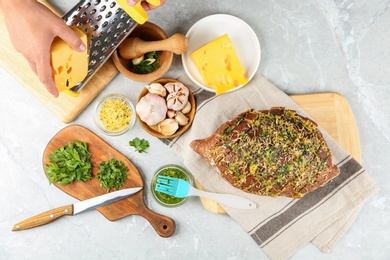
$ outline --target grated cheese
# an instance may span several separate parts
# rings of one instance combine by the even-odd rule
[[[109,131],[116,132],[124,130],[130,122],[133,114],[129,106],[123,100],[117,99],[108,99],[103,105],[100,111],[99,116],[101,122],[105,129]]]
[[[283,109],[279,115],[266,112],[253,110],[243,113],[228,125],[220,135],[218,140],[209,150],[208,158],[213,158],[216,166],[224,169],[222,176],[226,176],[234,186],[251,193],[270,196],[278,196],[283,193],[296,198],[301,197],[308,187],[321,186],[322,181],[332,168],[329,167],[323,171],[331,155],[330,151],[316,125],[313,121],[304,119],[291,110]]]

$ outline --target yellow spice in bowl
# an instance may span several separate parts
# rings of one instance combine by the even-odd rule
[[[99,114],[99,118],[102,124],[108,131],[115,132],[121,131],[125,129],[129,124],[133,115],[132,111],[127,104],[123,100],[117,99],[108,99],[103,105],[101,109]]]

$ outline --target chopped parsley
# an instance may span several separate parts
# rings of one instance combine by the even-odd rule
[[[53,153],[49,155],[49,159],[51,164],[45,164],[44,166],[48,174],[50,183],[56,182],[61,185],[69,184],[74,182],[76,180],[82,182],[87,181],[91,179],[92,166],[90,160],[91,154],[88,150],[87,143],[79,141],[75,141],[73,142],[69,142],[68,145],[62,147],[53,151]]]
[[[96,176],[96,177],[100,182],[100,186],[106,188],[109,193],[111,189],[115,189],[117,190],[123,186],[127,177],[127,173],[128,169],[122,161],[119,161],[113,158],[112,160],[101,162],[98,168],[100,171]]]

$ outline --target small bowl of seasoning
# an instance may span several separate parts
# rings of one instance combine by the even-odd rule
[[[192,178],[190,173],[184,168],[178,165],[172,164],[167,164],[157,169],[152,179],[150,187],[152,195],[156,202],[163,206],[168,207],[177,207],[184,204],[188,199],[188,197],[182,198],[178,198],[161,192],[155,191],[155,187],[157,182],[157,178],[160,176],[167,176],[182,179],[188,181],[192,186]]]
[[[105,134],[110,135],[120,135],[126,132],[134,126],[136,119],[134,106],[129,99],[127,99],[124,95],[118,94],[109,94],[102,97],[98,102],[95,111],[94,115],[94,119],[95,123],[99,130]]]

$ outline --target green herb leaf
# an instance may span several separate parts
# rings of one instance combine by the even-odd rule
[[[45,168],[49,177],[49,182],[51,183],[55,182],[61,185],[64,185],[72,183],[76,180],[82,182],[89,181],[92,177],[91,173],[92,171],[92,166],[90,160],[91,153],[88,150],[87,143],[78,141],[73,141],[75,142],[70,142],[65,146],[53,151],[53,153],[49,155],[49,160],[51,164],[45,164]]]
[[[151,72],[159,68],[160,66],[160,58],[161,52],[159,51],[152,51],[154,52],[149,52],[145,54],[144,55],[144,60],[140,63],[137,65],[133,65],[131,61],[130,63],[130,69],[134,69],[137,74],[146,74]],[[150,59],[155,60],[155,61],[151,63],[150,60]]]
[[[105,191],[110,192],[110,190],[115,188],[117,190],[123,186],[127,177],[127,173],[128,169],[124,164],[124,163],[113,158],[112,160],[102,162],[98,167],[100,171],[96,176],[96,177],[100,182],[100,186],[106,188],[107,190]]]
[[[135,152],[136,151],[139,153],[143,153],[149,147],[149,143],[148,141],[144,139],[140,139],[137,137],[130,141],[129,140],[129,145],[135,148]]]

